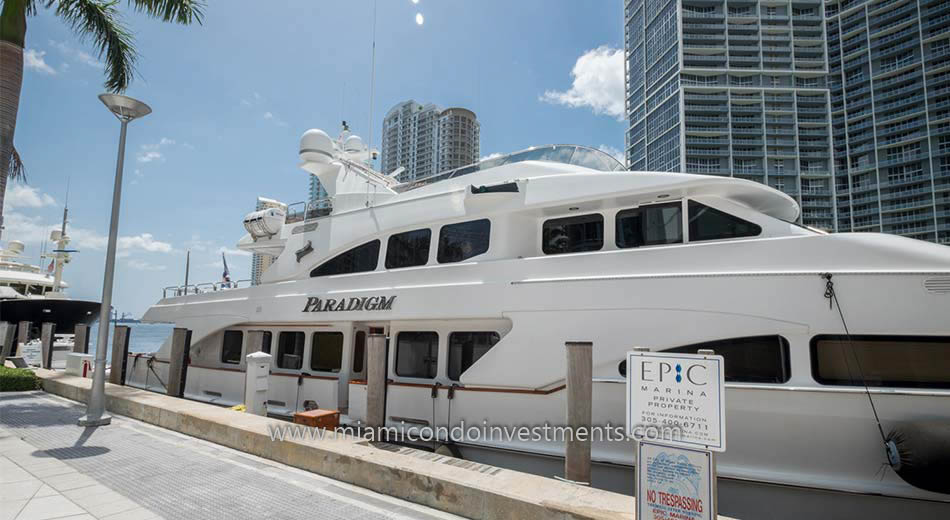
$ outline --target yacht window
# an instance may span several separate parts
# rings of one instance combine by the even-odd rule
[[[431,233],[431,229],[420,229],[389,236],[385,262],[386,269],[390,269],[424,265],[428,262]]]
[[[356,247],[338,255],[311,271],[311,277],[315,277],[372,271],[377,268],[380,244],[380,240],[375,240]]]
[[[458,381],[461,375],[494,346],[500,340],[500,336],[497,332],[492,331],[488,332],[452,332],[449,337],[448,368],[448,378],[454,381]]]
[[[399,332],[397,337],[396,362],[396,374],[403,377],[434,378],[437,372],[438,350],[438,334],[434,332]]]
[[[616,217],[616,246],[622,248],[679,243],[683,242],[682,231],[682,205],[678,202],[663,204],[658,204],[625,210],[618,213]]]
[[[344,337],[342,332],[314,332],[312,336],[312,341],[310,363],[310,368],[315,371],[332,372],[339,372],[342,365],[342,361]]]
[[[278,337],[277,367],[282,369],[299,370],[302,366],[305,338],[304,332],[281,331]]]
[[[694,354],[700,349],[710,349],[724,358],[724,380],[729,382],[764,383],[786,383],[790,378],[789,343],[784,337],[774,335],[727,339],[679,347],[666,350],[663,352],[689,353]]]
[[[889,387],[936,388],[950,388],[950,337],[904,336],[851,336],[850,342],[847,336],[835,335],[816,336],[811,343],[812,371],[815,380],[822,384],[831,385]]]
[[[489,247],[491,223],[487,218],[478,220],[443,226],[440,231],[437,257],[438,263],[448,263],[459,262],[487,252]]]
[[[356,331],[354,346],[353,369],[353,373],[360,373],[364,372],[366,335],[364,331]]]
[[[695,201],[690,200],[688,204],[689,222],[689,242],[757,236],[762,232],[760,226]]]
[[[544,222],[542,232],[542,249],[545,254],[560,254],[600,250],[603,246],[604,226],[603,216],[599,214],[591,214],[579,216],[554,219]]]
[[[223,336],[223,340],[221,352],[221,361],[225,363],[234,364],[239,364],[241,360],[242,351],[243,335],[242,331],[232,330],[226,330]]]
[[[272,332],[268,331],[250,331],[253,332],[261,332],[261,340],[260,351],[269,354],[271,353]],[[249,346],[249,350],[253,350]]]

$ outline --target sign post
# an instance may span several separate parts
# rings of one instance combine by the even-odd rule
[[[718,509],[714,452],[721,452],[726,450],[723,358],[708,350],[701,350],[696,354],[650,352],[642,347],[627,353],[627,394],[626,433],[637,442],[636,478],[637,518],[662,520],[679,519],[708,519],[716,517]]]

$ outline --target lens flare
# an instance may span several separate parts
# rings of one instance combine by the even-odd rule
[[[417,13],[415,19],[416,23],[419,25],[423,25],[424,23],[424,18],[422,14],[421,13]]]

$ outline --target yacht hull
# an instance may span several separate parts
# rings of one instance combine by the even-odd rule
[[[83,324],[89,325],[97,319],[101,305],[99,302],[73,299],[14,299],[0,301],[0,320],[15,324],[25,320],[32,323],[34,328],[38,329],[43,322],[50,322],[56,324],[56,334],[72,334],[76,324]]]

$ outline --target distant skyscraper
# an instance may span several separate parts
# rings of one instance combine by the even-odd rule
[[[807,225],[834,230],[830,112],[821,0],[800,0],[777,4],[771,1],[647,0],[626,0],[625,8],[628,132],[626,137],[628,162],[632,170],[675,171],[739,177],[765,183],[793,196],[803,207],[802,220]]]
[[[402,166],[406,169],[398,178],[402,181],[410,181],[460,166],[474,163],[478,160],[480,151],[480,125],[473,111],[462,108],[443,109],[433,104],[422,105],[411,100],[396,104],[386,115],[383,122],[381,157],[381,170],[388,174]]]
[[[760,1],[672,0],[625,0],[625,23],[628,130],[626,137],[626,153],[631,169],[679,171],[741,177],[769,184],[799,200],[804,224],[839,231],[879,231],[950,244],[950,3],[945,0]]]
[[[251,275],[252,285],[259,285],[263,272],[274,262],[274,257],[272,256],[259,253],[253,253],[252,258]],[[272,208],[278,208],[287,211],[287,205],[272,199],[262,197],[258,197],[255,210],[260,210]]]
[[[829,82],[833,131],[838,230],[843,231],[879,231],[950,244],[950,2],[943,0],[895,1],[877,1],[828,2],[825,7],[830,73]]]

